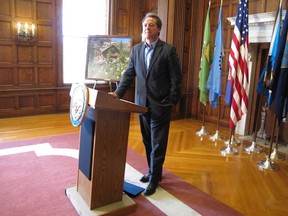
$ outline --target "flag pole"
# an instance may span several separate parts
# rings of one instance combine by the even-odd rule
[[[272,71],[275,66],[273,63],[272,57],[274,56],[275,58],[277,57],[273,55],[276,46],[277,49],[278,43],[277,36],[278,30],[280,35],[280,27],[276,27],[281,25],[277,25],[277,20],[279,19],[280,24],[282,19],[281,15],[282,5],[282,0],[280,0],[279,3],[279,7],[275,18],[275,22],[273,28],[270,45],[269,47],[269,51],[265,66],[263,71],[260,77],[258,82],[262,80],[262,83],[258,84],[261,88],[260,95],[260,104],[257,111],[257,117],[256,126],[254,123],[253,132],[253,141],[250,147],[246,148],[245,149],[247,153],[254,152],[258,153],[261,151],[259,147],[257,149],[256,144],[256,131],[258,126],[260,110],[262,103],[262,99],[265,92],[265,88],[266,90],[268,86],[266,82],[269,76],[272,76]],[[270,99],[270,95],[268,98],[268,105],[271,106]],[[258,86],[257,88],[257,94],[258,92]],[[275,130],[275,129],[276,128],[272,129]],[[273,133],[274,135],[274,130]]]
[[[273,139],[275,130],[276,120],[276,115],[274,115],[273,122],[272,132],[271,136],[269,152],[266,160],[260,161],[258,163],[258,168],[261,170],[267,169],[278,170],[279,168],[279,166],[275,163],[271,161],[271,156],[273,143]]]
[[[263,83],[262,89],[262,93],[260,95],[259,105],[257,111],[256,124],[254,124],[253,129],[253,137],[252,144],[248,147],[245,148],[245,151],[248,153],[258,153],[262,152],[262,148],[260,148],[260,147],[256,145],[256,136],[259,119],[260,115],[259,116],[261,106],[262,104],[263,97],[264,91],[264,85]]]
[[[231,144],[233,140],[234,133],[235,127],[231,128],[230,127],[230,132],[229,137],[228,144],[227,146],[220,149],[222,155],[225,156],[228,154],[238,154],[238,153],[237,149],[233,148]]]
[[[271,160],[275,160],[276,159],[281,160],[285,160],[285,158],[280,156],[278,153],[278,149],[279,133],[279,129],[280,127],[278,123],[277,125],[277,130],[276,135],[275,148],[274,146],[273,151],[270,155]]]
[[[287,85],[288,81],[287,72],[287,51],[288,53],[287,44],[288,21],[288,15],[286,12],[285,17],[281,31],[280,41],[278,47],[277,46],[278,51],[276,55],[275,66],[274,74],[272,78],[272,86],[271,91],[274,96],[270,98],[272,103],[275,98],[274,117],[278,120],[277,127],[277,131],[276,142],[274,150],[275,150],[270,156],[271,159],[279,159],[281,158],[276,158],[277,156],[276,152],[278,148],[278,144],[279,132],[283,118],[286,118],[288,113],[287,108],[285,108],[287,101]],[[282,0],[280,1],[281,5],[278,7],[282,6]],[[281,19],[281,14],[280,17]]]
[[[228,140],[227,140],[223,142],[227,145],[231,144],[229,145],[236,145],[236,146],[240,145],[241,142],[235,138],[234,133],[235,135],[235,130],[236,126],[235,126],[232,131],[231,136]],[[230,109],[231,111],[231,106]]]
[[[215,134],[211,136],[210,137],[209,139],[213,141],[220,141],[221,139],[221,138],[219,130],[220,113],[220,107],[222,106],[218,106],[218,110],[217,121],[217,125]],[[218,99],[218,104],[220,104],[220,96]]]
[[[206,107],[207,106],[203,105],[204,110],[203,112],[202,121],[202,125],[201,129],[197,130],[196,133],[197,135],[201,137],[201,136],[208,135],[210,134],[208,133],[210,132],[206,131],[205,126],[205,121]]]
[[[196,134],[202,138],[203,135],[208,135],[208,133],[205,129],[205,117],[206,111],[207,91],[206,84],[207,80],[212,57],[211,54],[211,48],[210,44],[211,42],[210,21],[210,9],[211,1],[209,1],[209,5],[207,11],[204,29],[202,51],[200,64],[199,81],[198,87],[200,91],[200,101],[203,105],[203,118],[202,127],[201,129],[196,131]]]

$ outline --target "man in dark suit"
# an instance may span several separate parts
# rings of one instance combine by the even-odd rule
[[[145,197],[155,193],[157,187],[162,178],[162,171],[166,153],[168,138],[170,124],[171,106],[177,104],[181,94],[182,76],[178,56],[175,47],[159,39],[160,32],[162,25],[161,19],[156,14],[148,13],[142,21],[143,31],[142,35],[145,37],[145,41],[136,45],[132,49],[128,66],[115,92],[111,94],[120,99],[130,87],[136,76],[136,103],[140,105],[148,107],[148,112],[144,114],[139,114],[140,125],[143,142],[145,146],[146,153],[149,169],[147,173],[139,180],[142,182],[149,182],[144,192]]]

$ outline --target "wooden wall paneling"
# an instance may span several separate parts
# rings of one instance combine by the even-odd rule
[[[143,7],[143,12],[146,12],[144,13],[142,18],[143,18],[146,13],[151,12],[154,13],[158,14],[158,7],[159,1],[151,0],[145,0],[145,4],[141,5],[143,6],[142,9]]]
[[[0,83],[0,89],[5,87],[12,86],[13,86],[14,82],[14,76],[13,78],[14,71],[13,67],[5,67],[1,68],[0,66],[0,78],[1,76]]]
[[[56,111],[56,95],[57,90],[55,64],[55,21],[57,18],[55,15],[55,0],[1,0],[0,15],[0,88],[0,93],[1,103],[5,104],[0,109],[0,117],[4,117],[44,113]],[[16,36],[17,31],[16,26],[17,22],[32,24],[36,24],[36,35],[37,39],[35,42],[17,41]],[[61,7],[58,9],[61,11]]]
[[[11,21],[7,21],[3,20],[1,21],[0,22],[0,38],[2,38],[4,40],[9,40],[11,38],[12,30],[12,26]]]
[[[21,67],[18,67],[18,81],[19,87],[21,86],[25,87],[30,86],[32,87],[35,86],[35,79],[36,81],[35,72],[35,68],[30,66]]]
[[[42,22],[37,24],[37,39],[38,43],[50,43],[52,42],[54,37],[53,26],[48,22]]]
[[[12,15],[11,13],[12,9],[11,11],[12,4],[11,6],[12,2],[11,0],[1,0],[1,4],[0,11],[1,16],[5,16],[10,17]]]
[[[45,108],[43,109],[48,108],[55,109],[56,107],[56,96],[54,91],[50,91],[52,92],[46,92],[38,95],[38,104],[37,104],[40,109]]]
[[[182,98],[180,102],[180,108],[181,108],[180,112],[183,112],[186,118],[192,117],[196,116],[197,104],[197,100],[195,94],[197,95],[198,83],[195,87],[195,78],[196,70],[198,71],[196,64],[197,64],[198,58],[197,56],[199,47],[199,42],[201,45],[202,41],[201,35],[200,37],[193,37],[201,31],[201,27],[199,27],[203,25],[198,26],[202,21],[203,16],[198,17],[198,21],[196,23],[196,16],[197,12],[203,3],[203,1],[198,1],[186,0],[186,13],[185,28],[184,45],[183,64],[182,68],[183,72],[183,79]]]
[[[27,94],[19,96],[19,109],[29,109],[34,110],[34,109],[36,106],[36,102],[35,98],[36,99],[33,93],[29,93],[31,94]]]
[[[182,69],[183,63],[184,43],[185,21],[186,4],[186,0],[178,0],[175,2],[175,6],[174,9],[172,9],[174,12],[174,18],[173,39],[173,45],[176,47],[179,58],[179,61]],[[182,24],[182,25],[179,24],[183,23]]]
[[[202,49],[203,39],[204,28],[208,6],[208,1],[196,1],[198,2],[192,1],[194,5],[192,14],[194,15],[191,20],[191,24],[192,28],[190,38],[191,36],[191,44],[190,51],[191,49],[191,54],[190,58],[191,64],[189,72],[192,77],[188,80],[189,91],[192,93],[191,98],[190,108],[186,110],[191,113],[191,117],[198,119],[202,119],[203,113],[203,108],[201,104],[200,106],[199,99],[199,93],[198,86],[200,65]]]
[[[191,42],[190,34],[191,28],[191,24],[190,22],[192,14],[192,6],[190,1],[186,1],[185,13],[184,31],[184,35],[183,42],[184,40],[183,47],[182,68],[182,72],[183,80],[187,80],[189,65],[189,55],[190,51],[189,49]],[[183,82],[183,88],[182,86],[183,92],[183,93],[187,91],[187,82]]]
[[[15,97],[11,95],[6,96],[6,95],[1,94],[0,99],[1,103],[0,104],[0,110],[2,111],[7,110],[5,111],[10,110],[15,110],[16,106],[15,101]]]
[[[55,69],[53,67],[49,66],[39,66],[37,69],[38,86],[54,86],[55,84],[55,72],[54,74]]]
[[[165,0],[158,0],[158,6],[157,4],[158,10],[158,16],[161,18],[162,22],[162,27],[160,37],[163,40],[168,42],[169,41],[171,41],[171,39],[169,40],[167,38],[167,25],[169,14],[168,16],[169,1]]]
[[[165,27],[166,29],[166,42],[173,44],[173,40],[174,26],[175,25],[174,18],[175,14],[174,12],[175,4],[175,0],[168,0],[168,7],[166,9],[167,11],[162,12],[162,15],[164,12],[166,17],[167,22]],[[164,4],[162,0],[161,4]],[[164,7],[162,8],[165,9]]]
[[[277,10],[280,2],[280,0],[276,0],[272,1],[267,1],[263,2],[265,3],[263,6],[263,11],[269,12]],[[287,2],[286,0],[282,0],[282,8],[285,9],[286,9]]]
[[[57,106],[57,112],[62,112],[68,110],[69,110],[70,106],[70,96],[69,94],[70,90],[67,95],[67,90],[65,89],[59,89],[57,92],[57,97],[56,97],[57,99],[56,104],[57,102],[56,108]]]
[[[128,36],[130,32],[129,30],[130,24],[130,19],[132,13],[133,15],[133,8],[132,10],[133,2],[134,1],[128,0],[123,0],[121,1],[114,1],[115,5],[113,7],[114,12],[113,14],[117,17],[113,17],[113,25],[115,25],[115,28],[113,28],[113,34],[120,35],[124,35]]]
[[[31,64],[31,65],[35,63],[34,60],[34,50],[32,45],[24,43],[26,44],[21,44],[17,45],[17,62],[19,65],[24,64]]]
[[[62,0],[57,0],[59,1],[55,1],[55,17],[57,18],[55,21],[55,30],[54,34],[55,40],[55,66],[54,68],[56,76],[56,80],[57,86],[61,87],[66,86],[71,87],[66,84],[63,83],[63,41],[62,34],[63,36],[62,27],[62,7],[63,3]],[[69,89],[67,92],[69,95],[70,87]],[[57,101],[58,99],[58,93],[57,95]],[[69,104],[70,103],[66,104],[69,105]]]
[[[2,43],[1,45],[0,43],[0,60],[2,65],[5,64],[12,64],[13,62],[13,48],[11,44],[6,44]]]
[[[109,35],[115,35],[116,33],[116,25],[114,24],[116,19],[117,19],[117,9],[118,1],[120,0],[111,0],[109,6],[109,11],[110,11],[109,15],[108,32]]]
[[[129,30],[128,29],[130,21],[129,16],[130,12],[130,0],[126,0],[124,1],[118,1],[117,15],[116,24],[116,29],[117,35],[128,35]]]
[[[188,114],[187,111],[187,102],[191,102],[189,95],[188,84],[187,80],[189,80],[190,58],[189,60],[190,55],[191,37],[190,38],[191,26],[191,22],[190,22],[192,15],[192,5],[191,1],[186,1],[185,13],[184,34],[183,54],[182,65],[182,75],[183,81],[182,90],[179,108],[179,112],[182,117],[188,117],[192,113]]]
[[[33,2],[35,1],[31,0],[15,0],[15,17],[23,19],[33,19],[35,10],[34,11]]]
[[[183,70],[184,55],[185,39],[185,22],[186,14],[185,16],[186,10],[186,0],[180,0],[175,2],[174,6],[175,7],[170,9],[170,4],[169,7],[169,11],[173,11],[174,12],[174,16],[173,25],[172,25],[171,20],[169,20],[167,28],[169,29],[170,28],[168,27],[173,26],[173,36],[171,39],[173,38],[172,44],[176,47],[182,71],[182,76],[184,72],[185,74],[185,70]],[[173,108],[175,108],[172,113],[172,118],[175,119],[180,118],[184,116],[184,114],[182,114],[182,116],[180,111],[185,109],[182,102],[181,103],[182,96],[179,103]],[[179,24],[182,23],[182,25]]]
[[[38,59],[37,57],[38,64],[46,64],[53,65],[54,61],[53,63],[54,58],[53,60],[53,54],[54,52],[53,47],[49,46],[40,46],[36,47],[38,48],[37,54],[39,55],[37,55]]]
[[[142,40],[142,18],[143,20],[142,12],[143,14],[142,10],[144,2],[145,1],[133,1],[134,3],[133,18],[131,22],[129,23],[131,24],[130,29],[130,35],[133,35],[133,44],[137,44],[141,42]]]
[[[55,17],[54,16],[54,2],[51,0],[41,1],[41,0],[40,1],[36,1],[36,19],[39,21],[44,20],[53,21]],[[62,2],[62,1],[63,0],[59,1]]]
[[[37,30],[38,33],[37,38],[38,43],[37,48],[37,86],[49,87],[48,86],[52,87],[57,85],[56,60],[55,61],[57,55],[56,48],[56,41],[57,43],[55,32],[56,34],[56,24],[58,17],[56,16],[56,12],[55,1],[48,0],[50,1],[36,1],[36,6]],[[62,1],[57,1],[59,5],[63,6],[62,5]],[[63,75],[62,70],[59,71],[61,75]],[[57,96],[55,93],[55,97]],[[56,97],[54,100],[56,101]],[[61,57],[62,60],[62,54]]]
[[[20,93],[16,92],[9,92],[5,94],[6,95],[0,97],[0,100],[4,102],[3,103],[0,107],[1,112],[0,115],[2,117],[6,117],[11,115],[12,114],[14,116],[31,115],[31,113],[35,114],[50,113],[55,113],[56,109],[56,99],[55,92],[50,90],[51,91],[43,90],[38,90],[38,92],[32,91],[24,91]]]

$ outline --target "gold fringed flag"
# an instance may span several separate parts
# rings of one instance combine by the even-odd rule
[[[206,83],[208,78],[210,67],[212,57],[211,52],[212,54],[211,47],[211,41],[210,22],[210,3],[209,1],[209,6],[207,12],[204,30],[203,42],[201,59],[199,75],[199,82],[198,86],[200,93],[200,97],[199,99],[202,104],[206,106],[208,91],[206,87]]]

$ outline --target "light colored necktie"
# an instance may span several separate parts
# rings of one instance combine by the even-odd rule
[[[149,48],[149,46],[146,46],[145,51],[145,59],[146,69],[148,70],[150,63],[151,58],[154,48],[152,44]]]

